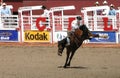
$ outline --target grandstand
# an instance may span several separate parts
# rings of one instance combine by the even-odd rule
[[[69,11],[65,12],[65,14],[80,14],[80,9],[83,7],[94,6],[94,3],[99,0],[7,0],[3,0],[3,2],[5,2],[10,5],[13,5],[14,9],[13,10],[13,14],[17,14],[18,13],[18,9],[19,7],[28,6],[29,6],[44,5],[48,7],[48,8],[60,6],[75,5],[76,8],[75,11],[71,11],[73,12]],[[118,8],[119,6],[120,1],[119,0],[115,1],[117,0],[108,0],[108,5],[112,4],[116,5],[115,6],[117,10],[117,6]],[[102,4],[104,0],[100,0],[99,1],[100,5],[104,5]]]

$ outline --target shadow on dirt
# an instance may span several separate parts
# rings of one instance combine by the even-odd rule
[[[88,67],[78,66],[69,66],[71,67],[66,67],[66,69],[88,69]],[[58,66],[58,68],[65,68],[62,66]]]

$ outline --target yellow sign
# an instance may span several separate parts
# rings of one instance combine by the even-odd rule
[[[44,31],[25,31],[24,34],[24,41],[27,42],[50,42],[50,32]]]

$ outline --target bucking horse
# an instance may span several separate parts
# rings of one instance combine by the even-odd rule
[[[77,49],[82,45],[83,41],[87,39],[91,39],[97,37],[107,38],[107,36],[99,36],[99,34],[92,34],[88,29],[86,26],[87,25],[81,25],[80,27],[73,32],[72,33],[69,37],[70,41],[70,45],[67,45],[66,47],[67,41],[68,43],[67,39],[68,37],[65,38],[60,41],[58,41],[58,55],[61,56],[62,56],[62,51],[63,53],[64,48],[66,48],[66,56],[67,54],[65,65],[64,63],[64,68],[69,67],[72,59]]]

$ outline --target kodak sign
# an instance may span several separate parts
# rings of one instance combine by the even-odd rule
[[[46,31],[41,32],[39,31],[25,31],[24,34],[24,41],[29,42],[50,42],[50,33]]]

